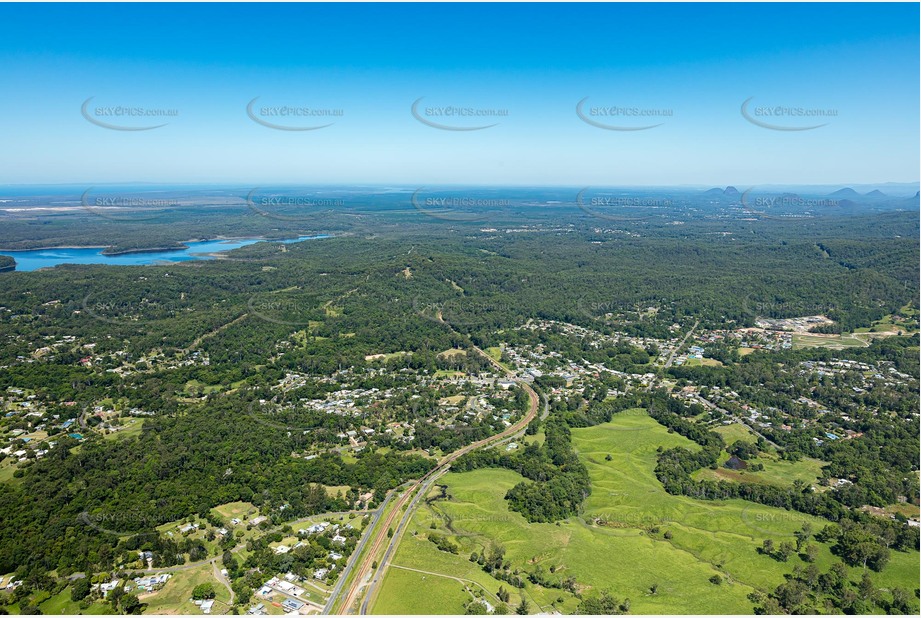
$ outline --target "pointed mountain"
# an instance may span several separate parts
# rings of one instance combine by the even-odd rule
[[[850,187],[846,187],[834,192],[829,195],[837,198],[857,198],[861,197],[860,194]]]

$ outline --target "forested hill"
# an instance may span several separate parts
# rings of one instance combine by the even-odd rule
[[[399,354],[387,376],[355,376],[362,387],[386,388],[402,368],[430,373],[473,361],[447,361],[442,352],[486,342],[493,332],[543,318],[607,328],[597,317],[639,305],[660,307],[657,321],[632,326],[653,333],[687,317],[715,327],[752,324],[758,315],[793,316],[818,306],[845,326],[867,325],[918,298],[918,249],[914,235],[836,235],[779,222],[728,234],[711,224],[631,234],[603,229],[546,232],[458,230],[452,223],[436,233],[393,232],[379,236],[350,236],[286,245],[264,242],[235,251],[222,260],[144,267],[66,266],[46,271],[3,273],[0,289],[0,359],[0,393],[12,388],[34,392],[62,421],[108,398],[153,414],[137,437],[111,442],[98,437],[62,438],[43,459],[17,469],[13,480],[0,483],[0,570],[104,570],[125,547],[118,536],[100,535],[75,521],[82,514],[122,514],[115,532],[139,532],[165,517],[179,519],[232,500],[248,500],[270,512],[292,517],[342,505],[310,488],[310,484],[349,485],[382,492],[424,472],[432,461],[393,450],[385,455],[366,452],[350,463],[328,453],[311,460],[292,458],[291,451],[341,430],[324,414],[311,419],[312,434],[271,430],[246,413],[254,402],[274,398],[273,388],[292,371],[328,377],[351,367],[369,368],[368,358],[381,353]],[[318,377],[274,401],[286,405],[322,392],[327,386]],[[41,362],[12,362],[40,358],[44,340],[78,336],[80,341]],[[409,422],[425,416],[436,404],[425,399],[405,405]],[[133,367],[123,378],[111,370],[127,363]],[[417,434],[437,444],[430,427]],[[916,221],[902,218],[901,230],[908,231]],[[168,371],[157,363],[180,358]]]

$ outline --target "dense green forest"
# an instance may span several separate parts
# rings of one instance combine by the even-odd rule
[[[137,542],[85,525],[85,514],[117,533],[149,533],[153,525],[186,517],[234,500],[251,501],[277,522],[342,506],[311,485],[347,485],[373,491],[378,501],[385,491],[426,472],[433,464],[390,436],[377,438],[351,462],[330,451],[311,460],[291,454],[324,443],[344,429],[337,416],[303,412],[262,422],[254,407],[261,399],[279,407],[322,396],[331,388],[319,378],[348,370],[354,387],[387,388],[390,379],[368,371],[426,376],[460,368],[474,375],[486,367],[475,355],[445,357],[443,352],[507,341],[553,342],[577,355],[623,371],[646,370],[652,351],[625,345],[596,350],[547,334],[511,332],[530,319],[552,319],[611,332],[619,328],[639,336],[662,336],[672,324],[698,320],[703,327],[751,326],[757,316],[801,316],[803,307],[825,307],[843,329],[866,326],[918,299],[917,213],[889,213],[803,222],[700,219],[676,227],[636,222],[629,233],[543,214],[558,229],[518,234],[445,221],[407,227],[398,214],[376,230],[297,244],[260,243],[234,251],[226,259],[144,267],[62,266],[48,271],[0,274],[0,392],[24,388],[61,420],[83,418],[101,399],[116,402],[120,410],[139,409],[149,414],[138,436],[117,440],[61,438],[43,459],[24,463],[10,481],[0,482],[0,572],[104,571]],[[841,520],[846,506],[887,501],[914,488],[886,478],[886,469],[909,470],[908,456],[917,454],[917,436],[898,422],[858,420],[868,439],[843,446],[786,445],[830,462],[830,472],[858,461],[854,494],[840,502],[808,502],[790,494],[758,494],[746,484],[731,488],[688,482],[688,474],[711,460],[676,452],[661,460],[663,484],[671,491],[715,498],[731,495],[799,508]],[[544,426],[547,442],[514,455],[474,452],[457,466],[499,465],[520,471],[528,480],[509,491],[509,504],[532,521],[554,521],[577,512],[591,487],[569,443],[568,428],[600,423],[633,401],[606,402],[600,392],[586,404],[555,400]],[[437,398],[420,393],[417,399],[398,402],[418,439],[413,448],[450,450],[499,430],[501,424],[480,424],[465,432],[424,422]],[[718,368],[669,368],[669,377],[744,389],[746,384],[783,382],[774,360],[754,355]],[[889,357],[905,372],[917,374],[917,339],[895,337],[867,348],[835,353],[835,357]],[[649,305],[659,308],[656,320],[618,324],[618,317]],[[274,387],[292,371],[312,375],[301,387],[280,395]],[[46,340],[78,339],[47,354],[39,351]],[[780,353],[786,363],[807,355],[795,350]],[[145,227],[119,229],[136,241]],[[687,434],[708,449],[713,437]],[[365,357],[405,353],[382,361]],[[831,352],[812,350],[812,360]],[[662,401],[644,402],[654,412]],[[311,431],[284,431],[290,425]]]
[[[326,455],[310,460],[291,458],[297,439],[268,428],[240,411],[243,405],[232,400],[218,400],[180,414],[150,418],[140,436],[116,442],[92,439],[74,449],[75,441],[66,439],[51,449],[49,455],[28,467],[21,483],[0,484],[0,504],[6,521],[0,533],[0,569],[9,572],[21,568],[66,572],[106,570],[119,552],[131,550],[128,533],[150,534],[155,526],[197,513],[204,516],[214,506],[241,499],[266,508],[278,522],[347,506],[335,503],[323,492],[312,491],[311,484],[346,485],[383,492],[430,469],[432,462],[417,456],[364,452],[355,463],[346,463],[336,455]]]

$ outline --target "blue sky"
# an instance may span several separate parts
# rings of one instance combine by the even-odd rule
[[[0,88],[0,183],[209,182],[586,185],[726,185],[906,182],[919,180],[919,8],[917,4],[425,5],[0,5]],[[284,106],[342,111],[342,116],[326,118],[259,117],[285,126],[333,125],[313,131],[283,131],[265,127],[248,118],[245,106],[258,96],[255,108]],[[150,119],[103,116],[99,110],[118,106],[179,112],[175,117]],[[437,117],[429,113],[449,106],[507,113],[489,119]],[[117,131],[97,126],[81,115],[81,105],[91,97],[89,116],[121,127],[167,125],[147,131]],[[420,98],[419,116],[452,128],[499,124],[477,131],[446,131],[426,125],[411,114],[411,105]],[[645,131],[606,130],[586,123],[576,113],[576,104],[587,97],[582,113],[618,129],[661,124]],[[592,107],[655,110],[663,116],[592,115]],[[761,115],[778,107],[825,111],[824,118]],[[776,128],[759,127],[742,116],[741,106],[750,97],[749,115]],[[823,124],[813,130],[775,130]]]

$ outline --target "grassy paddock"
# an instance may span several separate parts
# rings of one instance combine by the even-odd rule
[[[654,474],[658,446],[697,449],[695,444],[676,434],[672,434],[640,411],[616,416],[612,423],[572,431],[574,446],[589,469],[593,490],[580,516],[556,524],[529,524],[519,514],[509,511],[503,495],[523,478],[508,470],[487,469],[442,477],[450,498],[419,507],[392,563],[426,572],[389,568],[373,613],[460,613],[479,583],[493,596],[501,584],[512,593],[511,607],[520,601],[519,591],[489,576],[467,559],[472,551],[481,552],[497,543],[504,546],[513,567],[528,571],[538,564],[575,577],[586,595],[608,588],[617,598],[630,598],[632,614],[703,614],[750,613],[754,610],[746,595],[756,589],[768,591],[785,581],[783,576],[803,561],[797,556],[785,564],[757,552],[764,540],[793,540],[793,533],[808,521],[817,532],[825,522],[815,517],[738,500],[704,501],[666,494]],[[883,574],[870,573],[879,587],[917,589],[918,554],[894,552]],[[579,600],[569,593],[528,584],[522,592],[533,611],[574,612]],[[428,534],[446,535],[461,547],[458,555],[439,551],[427,538]],[[820,549],[817,565],[824,573],[836,560],[827,545],[813,541]],[[717,586],[708,580],[717,573],[725,582]],[[859,580],[862,570],[851,569],[851,580]]]
[[[242,502],[238,501],[217,506],[212,509],[215,513],[229,521],[234,518],[243,520],[245,516],[254,516],[258,513],[258,509],[252,504],[248,502]]]
[[[226,609],[230,599],[230,594],[224,586],[214,578],[211,564],[206,564],[199,567],[184,571],[175,572],[168,582],[160,590],[153,593],[140,595],[139,599],[144,603],[148,604],[145,614],[201,614],[201,610],[192,602],[192,592],[196,585],[209,582],[213,585],[216,595],[215,613],[222,613]]]
[[[745,425],[738,423],[734,423],[729,425],[724,425],[714,428],[713,431],[722,437],[728,446],[739,440],[753,444],[758,441],[756,437]]]
[[[749,464],[762,463],[765,469],[760,471],[744,470],[733,470],[726,468],[722,465],[730,456],[724,452],[720,460],[720,467],[716,470],[705,468],[697,471],[691,476],[697,480],[723,480],[737,482],[759,483],[785,487],[791,486],[795,480],[799,480],[809,485],[816,483],[822,472],[823,461],[811,458],[804,458],[797,462],[785,461],[775,455],[763,453],[759,457],[749,460]]]
[[[108,433],[103,438],[107,440],[117,440],[140,436],[145,420],[139,418],[129,417],[125,419],[124,424],[118,431]]]
[[[80,614],[89,615],[108,615],[117,613],[110,604],[100,600],[94,602],[85,609],[81,609],[79,603],[71,600],[71,588],[67,587],[59,593],[47,599],[41,603],[39,607],[44,614],[53,615],[63,615],[61,614],[74,615]]]

